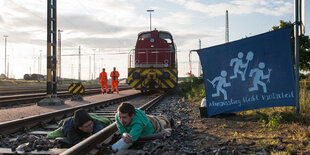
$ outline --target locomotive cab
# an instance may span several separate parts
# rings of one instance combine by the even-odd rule
[[[155,29],[154,31],[144,32],[140,33],[138,36],[137,42],[135,48],[135,67],[140,67],[144,68],[151,67],[175,67],[175,47],[172,36],[169,32],[163,31],[159,31]]]

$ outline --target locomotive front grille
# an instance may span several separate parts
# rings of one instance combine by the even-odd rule
[[[170,89],[174,88],[177,84],[177,69],[175,68],[129,68],[128,71],[128,83],[130,87],[140,90],[166,89]],[[139,75],[139,78],[137,78],[137,75]]]

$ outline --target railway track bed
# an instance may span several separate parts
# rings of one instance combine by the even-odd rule
[[[2,153],[7,154],[22,153],[20,154],[26,153],[31,151],[31,154],[58,154],[63,151],[68,149],[61,149],[61,147],[57,142],[52,140],[52,141],[45,139],[46,135],[57,127],[55,121],[63,118],[69,116],[78,108],[88,109],[89,113],[92,113],[100,116],[109,117],[113,122],[116,109],[119,103],[122,101],[132,97],[137,96],[137,94],[132,94],[125,97],[126,98],[119,97],[111,100],[94,103],[90,103],[87,105],[83,105],[79,107],[74,107],[56,111],[57,114],[48,113],[37,116],[28,117],[20,120],[16,120],[8,122],[4,122],[0,124],[1,142],[0,154]],[[150,100],[150,97],[144,97],[144,99],[136,99],[131,102],[138,107],[145,103],[146,100]],[[114,122],[113,129],[116,130],[116,126]],[[11,148],[4,148],[9,146]],[[60,147],[58,148],[52,148],[54,147]],[[22,151],[19,149],[23,148]],[[32,142],[29,140],[32,139]],[[53,124],[47,124],[52,123]]]
[[[65,100],[63,105],[55,106],[39,106],[34,103],[30,103],[16,106],[17,107],[9,107],[1,108],[0,111],[0,122],[2,122],[14,120],[23,118],[35,115],[39,115],[50,112],[67,108],[79,106],[86,105],[90,103],[95,102],[106,100],[113,98],[125,96],[134,93],[139,93],[139,91],[133,90],[124,90],[119,92],[121,93],[119,94],[108,94],[100,95],[102,94],[93,95],[83,96],[84,101],[72,101],[69,99]]]

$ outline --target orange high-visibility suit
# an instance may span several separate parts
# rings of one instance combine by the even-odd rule
[[[116,88],[116,92],[119,93],[118,86],[118,82],[119,72],[115,70],[110,73],[111,81],[112,89],[111,90],[112,94],[114,92],[114,88]]]
[[[107,93],[109,90],[108,86],[108,82],[107,73],[105,72],[101,72],[99,75],[99,81],[101,85],[101,90],[103,94],[104,92],[104,86],[105,88]]]

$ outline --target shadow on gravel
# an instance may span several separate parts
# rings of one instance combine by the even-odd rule
[[[221,114],[210,117],[211,118],[216,118],[223,119],[231,121],[236,121],[241,122],[239,121],[246,122],[257,122],[257,120],[254,120],[256,119],[250,117],[246,117],[233,113],[229,113],[225,114]]]

